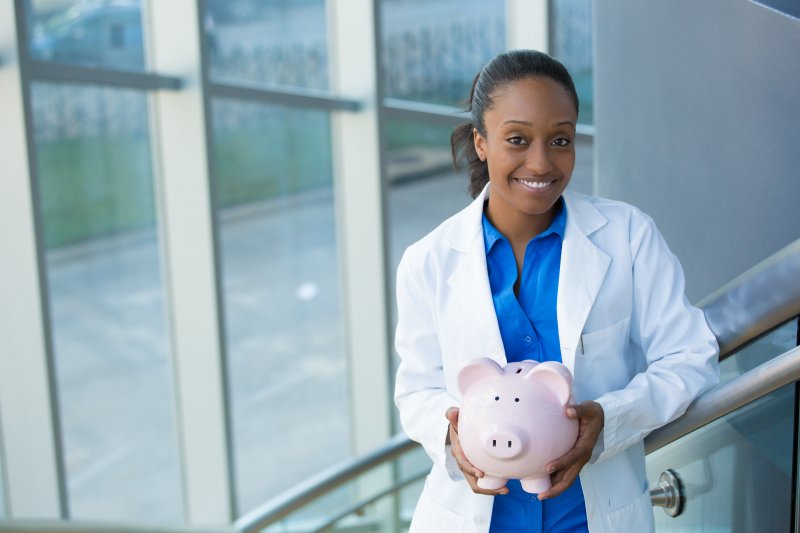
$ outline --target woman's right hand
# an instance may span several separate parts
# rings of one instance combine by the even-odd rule
[[[471,464],[464,455],[458,436],[458,421],[459,409],[456,407],[451,407],[446,412],[445,416],[449,422],[448,442],[451,446],[451,452],[459,467],[474,493],[488,495],[499,495],[508,494],[509,490],[506,486],[493,490],[488,490],[480,488],[477,483],[479,478],[483,477],[484,473]]]

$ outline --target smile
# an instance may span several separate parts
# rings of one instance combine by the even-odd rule
[[[557,179],[535,179],[513,178],[520,184],[528,189],[539,192],[542,192],[548,189],[554,184]]]

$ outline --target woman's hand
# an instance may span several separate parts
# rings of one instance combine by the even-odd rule
[[[575,481],[584,465],[589,461],[599,436],[604,426],[604,413],[601,405],[593,401],[585,401],[580,404],[568,406],[566,415],[570,418],[579,420],[579,432],[577,440],[573,448],[563,456],[547,464],[547,470],[551,475],[552,487],[548,490],[539,494],[539,499],[543,500],[557,496],[566,490]]]
[[[448,442],[451,446],[451,452],[473,492],[486,495],[495,495],[508,494],[509,490],[506,486],[493,490],[488,490],[477,487],[478,478],[484,477],[484,473],[471,464],[466,458],[460,445],[458,434],[458,421],[459,409],[455,407],[451,407],[447,411],[445,415],[449,423]]]

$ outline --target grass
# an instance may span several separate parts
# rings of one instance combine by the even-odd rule
[[[151,227],[156,224],[156,206],[151,151],[148,137],[118,137],[66,139],[37,142],[37,159],[41,210],[46,250],[127,231]],[[331,184],[332,172],[329,123],[326,113],[296,112],[290,116],[280,116],[231,132],[218,132],[214,144],[217,201],[220,208],[257,201]]]

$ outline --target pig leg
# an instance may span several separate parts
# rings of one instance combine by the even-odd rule
[[[552,485],[549,476],[546,475],[541,477],[530,477],[521,479],[521,485],[524,491],[534,494],[538,494],[550,489]]]
[[[498,477],[487,474],[485,474],[484,477],[478,479],[477,484],[479,488],[487,490],[495,490],[501,488],[506,485],[507,478]]]

